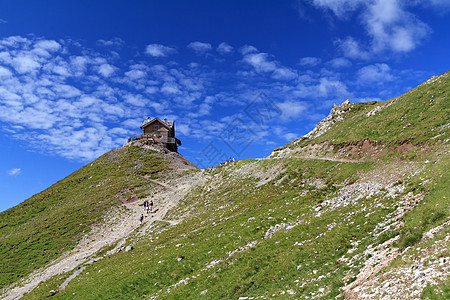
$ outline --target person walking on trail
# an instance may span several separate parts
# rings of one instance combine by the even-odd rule
[[[140,224],[141,226],[144,218],[144,217],[142,213],[139,219],[140,223]]]
[[[143,205],[144,209],[145,210],[148,205],[148,201],[145,201]]]
[[[150,203],[149,205],[148,201],[146,201],[146,211],[147,215],[149,213]]]
[[[152,214],[153,201],[150,201],[149,205],[150,211]]]

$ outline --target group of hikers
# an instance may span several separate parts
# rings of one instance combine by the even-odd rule
[[[151,214],[153,211],[152,212],[153,206],[153,201],[150,201],[150,202],[146,200],[143,205],[144,209],[148,215],[149,211]],[[140,223],[141,224],[142,224],[144,217],[142,213],[139,219]]]

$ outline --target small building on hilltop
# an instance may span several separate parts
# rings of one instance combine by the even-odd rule
[[[175,128],[174,121],[170,121],[166,119],[161,120],[157,117],[153,119],[149,118],[145,120],[140,127],[144,132],[140,135],[140,139],[147,139],[151,140],[155,143],[160,143],[165,144],[166,148],[172,151],[177,152],[177,146],[181,145],[181,141],[175,137]]]

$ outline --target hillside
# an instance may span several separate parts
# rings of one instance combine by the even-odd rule
[[[450,297],[450,249],[449,155],[450,79],[447,72],[396,98],[384,102],[356,103],[343,102],[309,134],[275,150],[268,158],[236,161],[223,166],[199,170],[180,157],[175,158],[136,141],[107,154],[18,206],[0,214],[1,281],[4,299],[41,299],[45,297],[79,299],[180,299],[258,299],[286,298],[299,299],[421,298],[444,299]],[[140,206],[147,198],[155,203],[155,212],[145,216],[143,225],[139,225],[138,218],[143,211]]]
[[[143,145],[136,145],[113,150],[42,192],[34,196],[17,206],[2,213],[0,220],[0,254],[2,261],[0,276],[0,286],[4,287],[8,285],[59,257],[63,252],[71,249],[98,224],[103,222],[105,211],[123,211],[122,203],[134,197],[143,198],[153,193],[158,185],[148,180],[169,172],[174,165],[178,170],[180,162],[187,169],[196,168],[182,157],[170,157],[160,149],[145,149]]]

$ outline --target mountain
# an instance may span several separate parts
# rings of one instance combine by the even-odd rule
[[[4,299],[40,299],[45,297],[79,299],[180,299],[333,298],[362,299],[418,298],[447,299],[450,294],[450,260],[449,239],[450,233],[449,171],[450,81],[448,72],[431,79],[407,93],[388,101],[353,104],[347,101],[337,107],[307,135],[277,149],[268,158],[242,160],[215,167],[200,170],[179,155],[136,140],[108,153],[39,194],[0,215],[0,247],[2,262],[0,277]],[[141,206],[145,200],[154,202],[153,212],[146,214]],[[144,217],[143,225],[138,222],[142,213]]]

